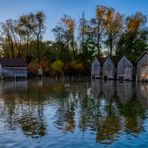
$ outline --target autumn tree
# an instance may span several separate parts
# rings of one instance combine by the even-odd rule
[[[30,56],[29,45],[30,44],[33,33],[31,23],[30,23],[32,20],[30,15],[23,15],[19,17],[18,22],[18,32],[22,38],[24,44],[25,42],[26,46],[26,58],[28,58]]]
[[[114,50],[115,50],[116,45],[122,32],[123,24],[123,20],[122,15],[119,14],[121,13],[116,12],[114,9],[110,8],[110,9],[108,8],[106,15],[106,20],[107,26],[106,24],[105,31],[106,36],[105,39],[106,37],[105,42],[106,45],[109,49],[109,54],[112,55]]]
[[[33,32],[36,37],[37,47],[37,59],[39,63],[40,60],[40,54],[41,56],[40,48],[40,44],[42,40],[42,36],[45,30],[45,26],[44,24],[45,18],[45,14],[42,12],[40,11],[35,14],[31,13],[29,15],[30,22],[29,20],[29,26]]]
[[[13,20],[9,19],[10,20],[6,20],[6,21],[1,23],[1,47],[5,48],[4,49],[4,51],[6,51],[7,56],[10,57],[14,58],[16,56],[17,52],[16,46],[17,42],[17,39],[15,31],[16,21],[17,20]]]
[[[61,19],[61,23],[63,26],[64,31],[64,35],[66,42],[67,50],[68,52],[70,46],[72,49],[74,58],[76,58],[75,43],[74,33],[75,29],[75,23],[74,19],[73,19],[69,16],[64,15],[63,19],[62,17]]]
[[[62,24],[59,24],[55,26],[52,30],[52,32],[53,32],[55,37],[55,41],[53,45],[54,45],[54,50],[56,51],[57,49],[57,52],[60,52],[60,59],[63,60],[64,60],[65,52],[65,46],[64,48],[65,44],[65,40],[64,35],[65,37],[64,33],[65,35],[64,30],[64,28],[60,25]]]
[[[148,34],[148,30],[145,26],[146,22],[146,16],[145,16],[141,13],[140,12],[136,12],[134,15],[130,16],[127,17],[125,21],[125,28],[117,45],[117,54],[121,54],[120,55],[124,53],[129,54],[140,54],[145,50],[147,50],[147,44]]]
[[[85,15],[83,12],[82,16],[79,21],[79,36],[80,44],[80,48],[83,54],[85,54],[87,52],[86,41],[88,37],[88,27],[89,23],[87,19],[86,20]]]
[[[95,18],[92,18],[91,21],[92,26],[94,30],[94,34],[96,37],[96,43],[97,49],[98,51],[97,50],[98,55],[101,55],[102,41],[101,43],[104,33],[105,29],[107,26],[107,21],[106,17],[108,10],[109,9],[105,6],[101,6],[99,4],[96,8],[96,14]]]

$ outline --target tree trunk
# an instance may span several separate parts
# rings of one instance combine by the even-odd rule
[[[37,35],[37,52],[38,64],[40,61],[40,48],[39,35]]]

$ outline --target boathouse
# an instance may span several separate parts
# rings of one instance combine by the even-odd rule
[[[137,59],[136,64],[136,80],[139,81],[148,81],[148,52],[146,51]]]
[[[106,79],[116,79],[117,75],[117,64],[119,60],[119,56],[108,56],[105,60],[103,64],[103,78]]]
[[[94,78],[102,78],[102,77],[103,63],[105,59],[106,58],[100,57],[95,57],[91,65],[91,77]]]
[[[133,71],[134,73],[134,65],[132,61],[129,59],[132,59],[128,56],[123,55],[120,59],[117,65],[117,79],[120,80],[133,80],[134,77],[133,73],[134,75]]]
[[[6,78],[13,78],[22,77],[27,78],[27,66],[26,62],[22,59],[18,58],[0,58],[0,75],[3,79],[3,77]]]

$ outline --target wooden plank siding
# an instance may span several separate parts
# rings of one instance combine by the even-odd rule
[[[143,53],[138,59],[137,62],[136,66],[137,64],[136,69],[136,80],[139,81],[148,81],[148,52]]]
[[[115,79],[116,77],[116,68],[115,64],[109,56],[108,56],[105,61],[103,65],[103,78],[106,79]]]
[[[5,77],[12,77],[16,78],[19,77],[23,77],[27,78],[27,67],[3,67],[2,70],[2,75]]]
[[[118,79],[127,80],[133,80],[133,73],[134,67],[131,61],[129,60],[128,59],[126,56],[122,56],[117,65],[117,79],[120,80]]]
[[[15,78],[20,77],[27,78],[27,65],[25,61],[23,59],[19,58],[0,58],[0,74],[1,78],[6,78],[10,77]]]
[[[103,69],[102,65],[104,58],[100,57],[102,58],[98,58],[96,56],[91,65],[91,77],[94,78],[102,78],[102,67]]]

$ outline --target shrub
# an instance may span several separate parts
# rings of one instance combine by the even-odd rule
[[[63,62],[59,60],[57,60],[54,62],[53,63],[51,66],[51,68],[52,74],[56,75],[60,76],[59,75],[63,74],[63,70],[64,66]]]
[[[88,71],[84,69],[87,67],[83,65],[83,64],[76,61],[72,61],[71,63],[67,64],[66,65],[64,69],[65,74],[71,76],[78,76],[83,74],[85,70],[86,71]]]
[[[38,74],[37,73],[38,68],[37,64],[33,63],[29,63],[31,64],[28,64],[28,74],[33,76],[34,75]]]

